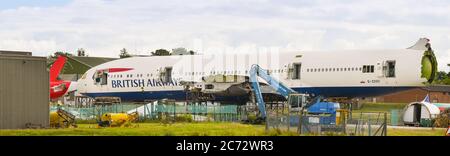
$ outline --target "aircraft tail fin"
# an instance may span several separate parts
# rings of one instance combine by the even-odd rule
[[[430,46],[429,42],[431,41],[427,38],[420,38],[414,45],[406,49],[419,50],[425,50],[423,51],[429,50]]]
[[[67,60],[68,59],[64,56],[59,55],[57,59],[53,64],[50,69],[50,81],[56,81],[57,79],[57,78],[64,67],[65,64]]]

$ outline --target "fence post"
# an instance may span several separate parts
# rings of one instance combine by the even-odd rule
[[[301,108],[299,112],[299,116],[298,127],[298,132],[301,136],[302,132],[302,125],[303,121],[302,123],[303,118],[302,120],[303,113],[303,109],[305,108]]]
[[[371,128],[370,115],[368,118],[368,136],[372,136],[371,132]]]
[[[176,118],[176,102],[173,102],[173,109],[174,107],[173,111],[174,115],[173,113],[173,121],[175,124]]]
[[[269,131],[269,123],[270,125],[269,117],[269,113],[266,113],[265,122],[265,132],[268,133]]]
[[[346,113],[344,116],[344,122],[343,120],[344,126],[344,134],[347,135],[347,131],[346,133],[347,127],[346,129],[348,119],[346,118],[348,118],[347,115],[351,115],[347,112]]]
[[[290,132],[290,118],[291,120],[290,113],[290,105],[286,106],[288,107],[287,120],[287,125],[288,123],[287,128],[288,132]]]
[[[383,127],[384,131],[384,136],[387,136],[387,114],[385,111],[384,116],[384,129]]]
[[[144,105],[143,109],[144,107],[144,122],[147,118],[147,114],[146,113],[147,109],[145,108],[148,106]]]

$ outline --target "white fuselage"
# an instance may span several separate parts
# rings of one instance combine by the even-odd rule
[[[373,96],[422,86],[427,79],[421,77],[421,63],[424,50],[399,49],[401,50],[359,50],[316,52],[291,52],[269,53],[239,54],[199,55],[169,56],[137,57],[116,60],[92,68],[79,80],[78,91],[82,94],[92,97],[107,96],[117,96],[126,101],[141,101],[147,99],[160,99],[164,98],[183,99],[184,93],[184,88],[181,82],[201,82],[203,77],[214,75],[229,75],[248,76],[248,71],[253,64],[257,64],[270,72],[272,76],[296,91],[332,96],[346,97]]]

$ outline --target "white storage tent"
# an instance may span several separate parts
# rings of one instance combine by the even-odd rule
[[[403,119],[404,123],[407,125],[417,125],[419,124],[423,121],[429,121],[437,117],[440,113],[440,111],[438,107],[428,102],[421,101],[423,102],[415,102],[408,104],[404,110]]]

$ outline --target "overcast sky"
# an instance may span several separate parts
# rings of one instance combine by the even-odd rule
[[[137,0],[0,0],[0,49],[33,51],[34,55],[45,56],[57,51],[66,51],[75,53],[77,48],[85,48],[89,56],[117,57],[121,48],[126,48],[133,54],[147,54],[155,49],[162,48],[170,49],[180,47],[184,47],[205,53],[209,53],[226,49],[238,51],[268,47],[278,47],[283,49],[314,50],[355,49],[383,49],[406,48],[412,45],[421,37],[426,37],[431,39],[432,46],[436,53],[440,64],[440,70],[448,70],[445,64],[450,63],[450,0],[343,0],[338,2],[334,0],[245,0],[169,0],[159,1]]]

